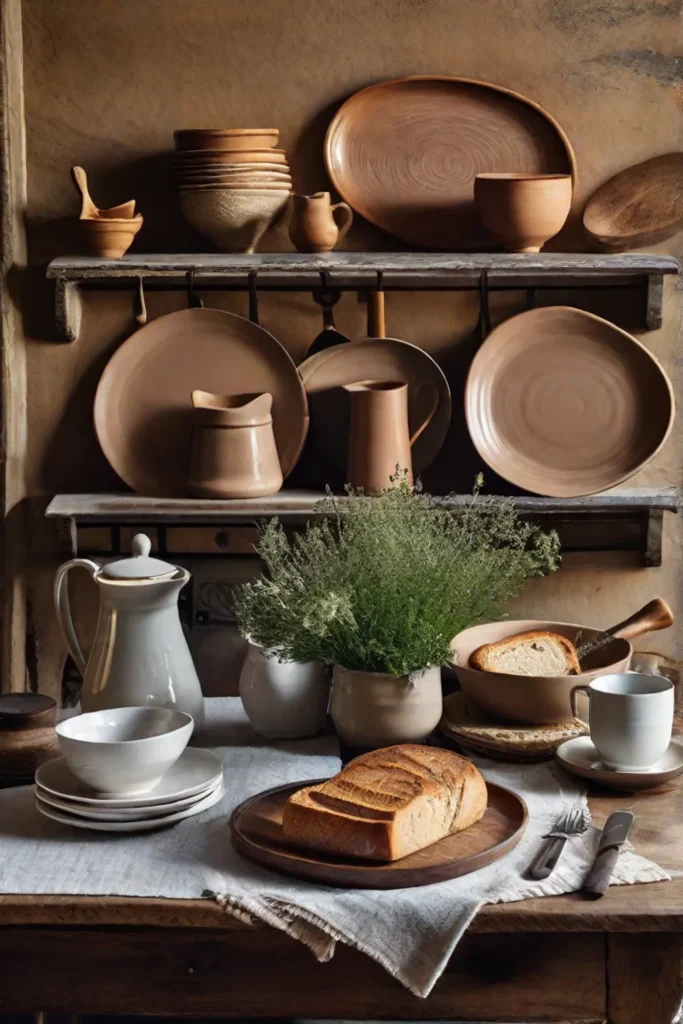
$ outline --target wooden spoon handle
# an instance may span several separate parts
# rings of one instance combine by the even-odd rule
[[[84,169],[78,166],[71,167],[72,178],[82,198],[82,204],[80,218],[85,219],[99,218],[99,210],[93,202],[89,192],[86,173]]]
[[[668,604],[661,598],[657,598],[649,602],[638,611],[622,622],[606,631],[614,636],[628,640],[652,631],[662,630],[672,625],[674,621],[674,616]]]
[[[378,289],[371,292],[368,297],[368,337],[373,338],[382,338],[386,337],[385,315],[384,292]]]

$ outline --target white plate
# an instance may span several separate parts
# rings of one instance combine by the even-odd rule
[[[137,821],[124,822],[106,821],[91,821],[61,812],[57,812],[36,796],[36,806],[40,813],[46,817],[63,824],[91,830],[111,832],[141,832],[167,826],[200,813],[215,805],[224,796],[224,788],[221,784],[205,799],[184,810],[166,816]]]
[[[198,794],[217,782],[222,776],[223,767],[221,759],[213,751],[187,747],[155,788],[137,797],[108,798],[95,795],[93,791],[73,775],[63,757],[46,762],[37,769],[35,777],[36,784],[55,797],[100,808],[141,808],[155,806]]]
[[[600,760],[597,750],[588,736],[570,739],[559,746],[555,756],[568,771],[599,784],[614,789],[630,791],[643,790],[658,787],[673,779],[683,772],[683,743],[673,739],[667,751],[662,759],[646,771],[617,771],[607,768]]]
[[[100,808],[56,798],[40,786],[36,786],[36,796],[40,798],[41,802],[48,805],[57,811],[62,812],[92,821],[131,821],[146,820],[157,817],[161,817],[190,807],[212,794],[215,789],[222,784],[222,777],[218,781],[195,795],[166,803],[137,808]]]

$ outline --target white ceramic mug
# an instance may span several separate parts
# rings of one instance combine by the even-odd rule
[[[589,723],[591,739],[603,763],[610,768],[623,771],[642,771],[651,768],[665,753],[671,741],[674,710],[674,687],[671,681],[662,677],[630,672],[599,676],[588,685],[576,686],[571,691],[572,712],[577,718],[576,697],[580,691],[589,697]]]

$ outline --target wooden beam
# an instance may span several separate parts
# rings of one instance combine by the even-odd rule
[[[21,0],[0,0],[0,153],[2,185],[0,313],[2,431],[0,435],[0,482],[2,525],[0,540],[2,563],[0,655],[0,690],[24,690],[26,682],[26,543],[23,502],[25,497],[24,462],[27,442],[26,381],[25,349],[20,304],[21,278],[26,265],[26,240],[24,222],[26,203],[26,159],[23,86]]]

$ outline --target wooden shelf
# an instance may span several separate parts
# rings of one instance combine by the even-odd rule
[[[321,513],[317,503],[324,497],[319,492],[284,490],[277,494],[263,499],[217,500],[153,498],[129,494],[60,494],[51,501],[45,515],[62,522],[68,530],[72,552],[78,550],[78,528],[98,526],[111,529],[111,550],[118,551],[120,527],[156,527],[164,550],[165,529],[179,527],[206,527],[216,531],[225,527],[250,526],[276,515],[286,525],[298,526]],[[526,517],[558,530],[564,551],[621,551],[638,553],[646,566],[661,565],[663,512],[677,512],[681,505],[681,495],[675,488],[620,488],[607,493],[583,498],[567,499],[521,496],[513,499],[516,508]],[[445,507],[455,509],[472,498],[464,495],[441,498]]]
[[[396,253],[332,252],[315,255],[293,253],[271,254],[131,254],[117,260],[76,256],[55,258],[47,267],[47,277],[55,280],[57,333],[61,340],[76,341],[80,328],[80,291],[82,287],[133,288],[141,279],[145,288],[184,289],[188,273],[195,275],[195,288],[247,289],[256,274],[258,290],[310,290],[320,285],[320,274],[325,273],[333,287],[358,290],[375,287],[379,271],[383,274],[383,287],[387,290],[475,289],[484,286],[487,290],[560,288],[615,287],[639,288],[643,294],[644,323],[649,330],[662,326],[663,275],[680,273],[677,259],[660,254],[519,254],[497,253],[469,254],[404,252]]]

